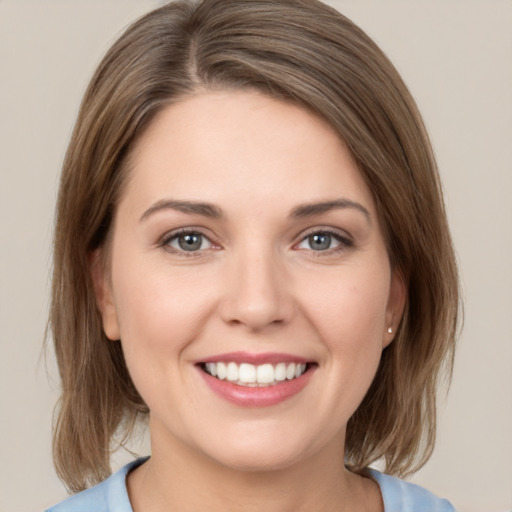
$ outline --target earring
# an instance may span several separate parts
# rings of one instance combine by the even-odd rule
[[[391,333],[392,335],[393,331],[392,327],[388,327],[387,331],[390,335]]]

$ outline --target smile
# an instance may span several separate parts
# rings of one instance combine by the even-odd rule
[[[230,362],[213,362],[203,363],[201,367],[203,371],[219,380],[226,380],[239,386],[256,387],[266,387],[275,385],[298,378],[306,372],[310,365],[306,363],[292,362],[280,362],[276,364],[267,363],[258,365],[247,363],[237,363],[232,361]]]
[[[319,366],[317,362],[308,360],[301,356],[283,353],[253,353],[240,351],[214,355],[194,364],[206,385],[218,397],[239,407],[266,407],[275,405],[288,400],[302,391],[308,385]]]

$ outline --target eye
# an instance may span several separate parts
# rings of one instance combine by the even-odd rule
[[[198,232],[188,231],[190,232],[183,232],[172,235],[163,241],[163,245],[177,252],[195,252],[212,248],[213,246],[212,242],[204,235]]]
[[[298,249],[304,249],[319,252],[341,249],[352,246],[352,241],[345,237],[337,233],[333,233],[328,231],[318,231],[311,233],[302,240],[297,246]]]

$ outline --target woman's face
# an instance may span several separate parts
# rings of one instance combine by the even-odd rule
[[[383,349],[392,339],[388,326],[396,327],[403,309],[403,282],[392,272],[372,196],[344,144],[329,126],[304,109],[249,91],[220,91],[193,95],[163,110],[144,133],[132,153],[130,175],[116,214],[109,252],[108,274],[96,278],[96,288],[107,337],[121,340],[131,377],[151,412],[153,454],[165,447],[182,448],[237,469],[284,468],[308,457],[329,455],[341,458],[347,421],[361,402],[375,374]]]

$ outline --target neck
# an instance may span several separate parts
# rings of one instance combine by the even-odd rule
[[[227,467],[182,443],[162,443],[158,436],[152,436],[152,457],[128,476],[128,489],[134,512],[158,512],[170,509],[184,511],[201,510],[206,508],[210,511],[233,511],[300,512],[304,511],[341,512],[347,510],[369,511],[382,510],[380,494],[375,483],[351,473],[345,469],[343,461],[343,442],[335,441],[319,453],[284,468],[254,471],[244,471]]]

